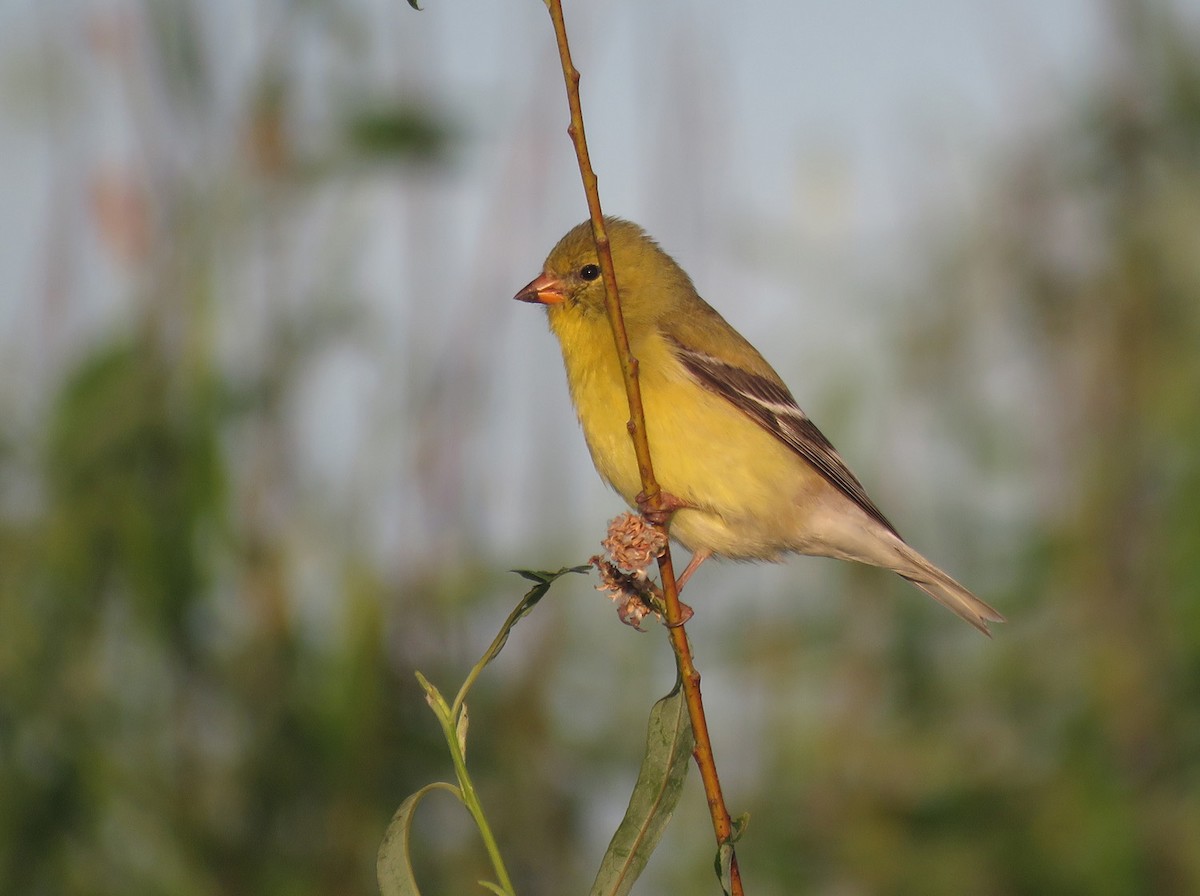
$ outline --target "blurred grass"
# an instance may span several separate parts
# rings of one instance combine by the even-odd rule
[[[394,407],[424,440],[397,481],[411,486],[392,563],[306,489],[294,408],[305,403],[305,376],[332,353],[358,350],[377,334],[342,278],[343,217],[318,253],[287,255],[281,220],[366,158],[404,171],[437,169],[461,134],[443,115],[407,101],[339,116],[326,144],[296,138],[296,74],[266,57],[232,141],[197,168],[195,146],[173,155],[170,133],[220,133],[224,119],[206,49],[184,4],[149,4],[145,32],[110,21],[92,36],[100,52],[121,55],[144,39],[155,62],[133,80],[163,90],[140,121],[150,176],[109,181],[96,197],[96,239],[131,272],[125,325],[60,353],[32,432],[5,436],[0,471],[0,893],[373,893],[374,854],[391,812],[406,794],[450,771],[411,671],[453,683],[479,649],[476,618],[510,603],[521,587],[486,550],[450,456],[470,422],[439,407],[478,408],[488,357],[454,366],[423,343],[423,306],[410,313]],[[752,893],[1109,893],[1200,892],[1200,413],[1200,175],[1200,56],[1196,34],[1167,16],[1117,4],[1121,50],[1069,119],[999,161],[985,208],[931,251],[927,281],[898,326],[908,402],[974,447],[973,472],[1028,507],[997,524],[1019,565],[996,571],[986,549],[965,550],[955,574],[991,582],[986,596],[1012,618],[987,645],[906,601],[879,600],[879,577],[847,570],[837,613],[813,630],[788,618],[727,633],[730,666],[705,663],[706,685],[751,719],[720,763],[739,784],[733,809],[753,812],[740,854]],[[579,653],[606,649],[562,607],[540,607],[523,639],[521,660],[481,682],[472,709],[472,766],[521,893],[581,892],[609,832],[613,787],[631,785],[644,716],[655,696],[643,659],[614,653],[602,678],[579,672]],[[429,807],[413,844],[428,893],[469,893],[485,869],[467,826],[448,808]],[[646,880],[670,892],[708,892],[709,839],[686,819],[686,801]],[[237,264],[268,286],[238,294]],[[47,289],[46,320],[55,321],[63,296]],[[224,326],[245,340],[235,353],[218,336]],[[353,48],[351,13],[335,15]],[[415,271],[399,294],[423,294]],[[462,338],[482,343],[488,321]]]

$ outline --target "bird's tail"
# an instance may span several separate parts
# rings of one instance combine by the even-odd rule
[[[902,567],[892,567],[896,572],[990,637],[987,623],[1006,621],[1004,616],[972,593],[905,543],[898,539],[900,548],[899,552],[906,562]]]

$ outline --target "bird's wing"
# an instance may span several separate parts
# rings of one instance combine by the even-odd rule
[[[896,530],[870,499],[862,485],[842,460],[834,447],[802,410],[782,383],[730,364],[691,348],[668,336],[676,355],[685,368],[699,383],[727,400],[798,454],[872,518],[897,535]]]

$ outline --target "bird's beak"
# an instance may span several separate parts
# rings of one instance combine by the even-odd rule
[[[517,293],[513,299],[531,303],[538,303],[546,305],[558,304],[565,301],[564,284],[559,280],[546,273],[542,273]]]

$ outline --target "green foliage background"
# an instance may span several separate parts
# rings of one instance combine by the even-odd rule
[[[313,512],[297,474],[294,404],[303,401],[303,372],[327,353],[369,338],[340,277],[353,246],[331,238],[302,282],[273,260],[280,223],[302,200],[346,189],[374,165],[401,172],[447,170],[459,133],[422,104],[372,103],[345,111],[315,148],[297,139],[287,117],[299,84],[279,59],[266,58],[218,175],[175,158],[158,166],[152,194],[100,217],[100,235],[137,273],[132,315],[119,329],[59,356],[45,401],[30,408],[10,383],[0,479],[0,893],[373,893],[375,852],[390,814],[407,793],[449,774],[439,735],[412,676],[415,668],[451,690],[522,587],[504,570],[542,558],[488,556],[468,522],[472,503],[437,480],[412,497],[437,535],[430,563],[382,564],[354,523]],[[895,322],[907,407],[974,447],[973,464],[998,491],[1033,495],[1042,512],[995,533],[1017,564],[1000,568],[986,547],[958,544],[955,571],[1011,617],[989,645],[904,599],[878,600],[881,578],[849,571],[835,613],[818,626],[753,618],[733,632],[708,631],[700,665],[717,696],[762,707],[753,744],[717,734],[732,809],[753,814],[739,853],[750,893],[1127,893],[1200,892],[1200,198],[1200,40],[1180,21],[1117,4],[1122,51],[1070,120],[1055,123],[999,164],[977,215],[950,234],[930,234],[928,272]],[[470,762],[521,893],[563,894],[585,889],[636,770],[645,713],[670,684],[650,636],[608,667],[603,680],[579,681],[578,654],[610,649],[564,604],[538,607],[511,660],[475,690]],[[184,3],[144,6],[167,116],[147,127],[202,132],[220,118],[217,88]],[[258,352],[233,361],[220,352],[229,258],[264,257],[264,277],[307,299],[264,314]],[[467,893],[487,870],[465,819],[430,800],[414,846],[427,893]],[[642,892],[711,892],[710,844],[696,793],[682,806]],[[470,376],[442,368],[397,415],[454,436],[433,406],[477,413]],[[283,19],[349,30],[351,13],[300,4]],[[564,726],[562,703],[587,694],[586,722]],[[953,506],[972,513],[967,487]],[[436,363],[413,354],[410,371]]]

